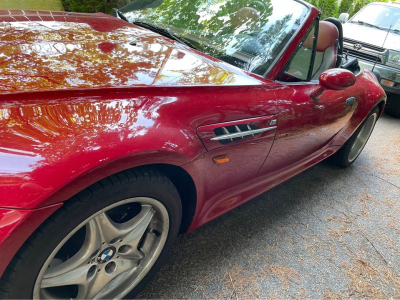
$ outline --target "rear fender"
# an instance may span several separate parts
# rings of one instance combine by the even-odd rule
[[[380,114],[382,113],[384,106],[386,102],[386,95],[384,91],[378,82],[374,74],[367,70],[363,70],[357,77],[357,81],[359,100],[352,116],[346,125],[336,136],[331,145],[337,146],[341,146],[346,142],[375,107],[380,106]]]

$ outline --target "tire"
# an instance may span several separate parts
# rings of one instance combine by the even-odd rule
[[[104,179],[81,192],[69,200],[47,220],[39,228],[24,244],[9,265],[0,281],[0,299],[7,299],[82,298],[93,298],[95,295],[100,298],[133,298],[155,274],[168,255],[179,232],[182,212],[179,194],[169,179],[156,170],[144,168],[125,171]]]
[[[390,116],[397,118],[400,118],[400,95],[393,95],[393,94],[388,97],[387,103],[385,107],[385,113]]]
[[[349,167],[355,161],[362,151],[368,141],[371,134],[375,126],[377,120],[379,116],[379,108],[377,107],[372,110],[372,111],[359,127],[350,138],[342,147],[333,157],[333,160],[336,165],[342,168]]]

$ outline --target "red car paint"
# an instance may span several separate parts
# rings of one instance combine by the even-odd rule
[[[62,202],[58,204],[33,210],[9,209],[0,209],[0,237],[1,253],[7,263],[0,264],[0,274],[2,274],[10,261],[18,250],[27,239],[36,229],[45,220],[60,207],[62,206]]]
[[[316,102],[310,98],[310,92],[318,88],[318,83],[290,84],[276,81],[277,77],[318,16],[318,10],[312,9],[307,20],[265,78],[249,73],[152,32],[103,14],[90,14],[8,11],[0,12],[1,29],[0,58],[0,253],[7,253],[0,262],[0,276],[22,243],[65,201],[88,186],[112,174],[134,167],[158,163],[179,166],[191,176],[196,188],[196,211],[188,231],[191,231],[308,168],[337,151],[378,103],[385,100],[385,95],[372,73],[365,71],[356,76],[356,85],[342,91],[326,90]],[[226,146],[210,140],[215,128],[223,126],[238,126],[244,123],[263,127],[273,124],[277,128]],[[230,161],[224,164],[215,164],[212,158],[228,154]],[[356,97],[354,105],[345,106],[348,97]]]

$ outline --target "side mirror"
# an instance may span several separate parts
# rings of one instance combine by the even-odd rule
[[[324,72],[320,74],[319,79],[319,87],[310,93],[310,97],[315,100],[319,100],[322,94],[327,90],[344,90],[352,86],[356,83],[356,79],[355,75],[351,72],[345,69],[341,69],[337,68],[338,69],[331,69]]]
[[[342,23],[346,23],[347,22],[349,18],[349,14],[347,13],[341,13],[339,17],[339,21]]]

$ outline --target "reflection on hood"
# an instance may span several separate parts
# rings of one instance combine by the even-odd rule
[[[92,15],[60,13],[48,15],[34,12],[13,11],[14,15],[0,14],[0,92],[5,93],[21,91],[38,91],[60,89],[164,85],[255,84],[259,84],[258,80],[249,78],[240,71],[229,67],[225,68],[185,47],[177,44],[157,34],[112,17],[101,14]]]

